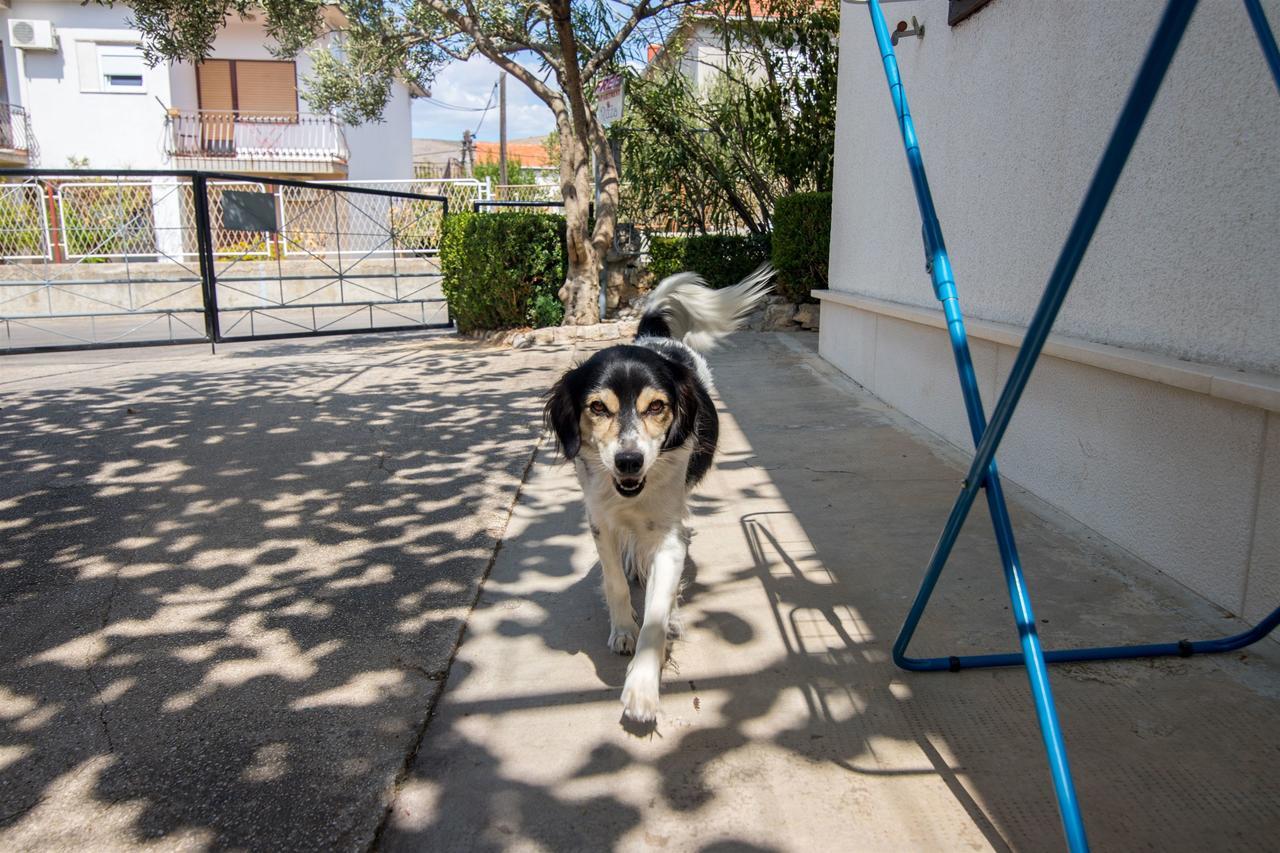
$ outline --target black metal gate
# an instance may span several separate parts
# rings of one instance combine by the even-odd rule
[[[365,187],[191,171],[65,171],[0,169],[0,298],[0,353],[300,337],[354,332],[446,328],[452,323],[441,287],[438,249],[448,202],[444,196]]]

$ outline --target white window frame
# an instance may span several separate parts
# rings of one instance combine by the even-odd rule
[[[97,63],[98,91],[105,93],[120,94],[147,94],[146,64],[138,42],[97,42],[95,56]],[[140,81],[138,85],[113,82],[113,77],[137,77]],[[136,60],[136,75],[135,73],[131,60]]]

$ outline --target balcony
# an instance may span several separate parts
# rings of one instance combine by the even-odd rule
[[[291,174],[314,177],[342,177],[346,175],[349,151],[341,123],[332,116],[306,113],[274,114],[198,110],[192,111],[170,110],[166,122],[166,151],[176,168],[192,168],[254,174]]]
[[[38,166],[39,156],[38,146],[32,132],[29,114],[23,107],[0,101],[0,166],[11,167]]]

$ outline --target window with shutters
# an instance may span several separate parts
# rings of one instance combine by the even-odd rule
[[[233,114],[240,121],[259,119],[266,121],[297,121],[298,107],[295,64],[289,61],[209,59],[197,65],[197,81],[200,110]]]
[[[145,93],[144,74],[146,67],[142,52],[136,44],[101,44],[96,45],[97,51],[98,91],[107,92]]]

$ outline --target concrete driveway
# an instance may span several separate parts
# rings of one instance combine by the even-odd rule
[[[366,848],[382,818],[391,786],[418,740],[540,434],[540,394],[571,356],[568,351],[519,353],[479,348],[450,337],[390,336],[224,346],[214,358],[205,346],[0,359],[0,849],[135,849],[142,846],[300,850]]]
[[[713,356],[723,408],[720,464],[693,501],[693,541],[684,597],[685,639],[675,644],[656,729],[624,726],[617,701],[627,661],[608,652],[598,572],[570,470],[538,447],[540,392],[574,355],[566,349],[493,350],[442,337],[372,337],[203,351],[168,350],[0,360],[0,849],[771,850],[1060,850],[1059,826],[1024,675],[1018,669],[910,676],[894,668],[887,654],[962,474],[961,457],[840,377],[812,355],[812,336],[740,334]],[[1088,826],[1097,849],[1272,849],[1280,816],[1280,647],[1270,640],[1240,655],[1055,668],[1054,681]],[[1241,624],[1059,514],[1013,489],[1014,517],[1047,645],[1204,637],[1237,630]],[[1011,648],[1015,641],[984,509],[976,508],[915,647],[933,654]]]

